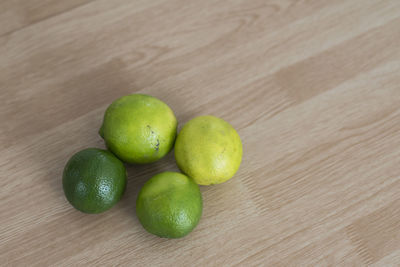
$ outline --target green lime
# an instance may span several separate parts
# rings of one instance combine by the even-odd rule
[[[72,156],[65,166],[63,174],[63,187],[67,200],[77,209],[86,213],[100,213],[109,209],[119,201],[124,192],[126,184],[126,171],[122,162],[111,153],[105,150],[93,148],[89,148],[79,152]]]
[[[173,112],[165,103],[158,99],[151,96],[139,94],[134,94],[119,98],[108,107],[105,113],[103,123],[99,133],[105,141],[108,148],[118,157],[122,160],[129,163],[150,163],[156,161],[166,155],[172,148],[176,137],[177,121]]]
[[[175,172],[164,172],[154,176],[149,180],[145,184],[140,191],[136,203],[136,212],[140,222],[147,231],[160,237],[173,238],[179,238],[185,236],[193,230],[199,222],[202,212],[202,197],[198,185],[190,178],[183,174]]]
[[[234,176],[240,165],[242,157],[242,144],[239,136],[235,129],[227,122],[219,118],[212,116],[201,116],[193,119],[186,123],[178,135],[175,145],[175,158],[178,166],[182,172],[193,178],[195,182],[201,185],[219,184],[226,181]]]

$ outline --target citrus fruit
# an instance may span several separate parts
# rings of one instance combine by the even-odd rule
[[[105,150],[93,148],[88,148],[77,153],[71,157],[64,168],[63,177],[63,187],[67,200],[77,209],[86,213],[99,213],[107,210],[119,201],[124,192],[126,184],[126,171],[123,163],[110,152]]]
[[[176,136],[177,120],[172,110],[162,101],[154,97],[141,94],[134,94],[119,98],[112,103],[107,109],[105,113],[103,123],[99,133],[105,141],[108,148],[118,157],[122,160],[128,163],[150,163],[156,161],[166,155],[172,149]]]
[[[136,212],[139,220],[145,229],[149,232],[160,237],[173,238],[179,238],[185,236],[195,228],[198,223],[202,213],[202,197],[198,185],[190,178],[183,174],[175,172],[164,172],[154,176],[144,184],[138,195],[136,203]]]
[[[199,116],[187,122],[179,133],[175,145],[175,158],[178,166],[182,172],[193,178],[195,182],[201,185],[219,184],[226,181],[234,176],[240,165],[242,157],[242,144],[239,136],[235,129],[227,122],[219,118],[212,116]]]

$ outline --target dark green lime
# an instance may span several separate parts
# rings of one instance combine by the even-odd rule
[[[198,185],[190,178],[180,173],[174,172],[164,172],[154,176],[149,180],[145,184],[140,191],[136,203],[136,212],[140,222],[147,231],[160,237],[175,238],[179,238],[185,236],[193,230],[199,222],[202,212],[202,197]]]
[[[63,187],[67,200],[77,209],[86,213],[100,213],[109,209],[117,203],[123,195],[126,185],[126,169],[122,162],[110,152],[105,150],[93,148],[89,148],[79,152],[72,156],[65,166],[63,174]]]

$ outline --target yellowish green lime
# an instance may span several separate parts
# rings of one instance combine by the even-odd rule
[[[177,121],[173,111],[162,101],[154,97],[141,94],[134,94],[119,98],[108,107],[105,113],[103,123],[99,132],[105,141],[108,148],[122,160],[128,163],[150,163],[156,161],[166,155],[172,148],[176,137]]]
[[[193,178],[195,182],[201,185],[206,185],[223,183],[233,177],[240,165],[242,157],[242,144],[239,136],[235,129],[227,122],[219,118],[212,116],[201,116],[193,119],[186,123],[178,135],[175,144],[175,158],[178,166],[182,172]]]
[[[149,180],[145,184],[140,191],[136,203],[136,212],[139,220],[143,227],[149,232],[160,237],[173,238],[179,238],[185,236],[193,230],[199,222],[202,212],[202,197],[198,185],[190,178],[183,174],[175,172],[164,172],[154,176]]]

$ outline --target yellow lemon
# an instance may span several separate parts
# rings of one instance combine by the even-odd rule
[[[242,157],[242,144],[239,136],[235,129],[230,124],[223,120],[214,116],[199,116],[187,122],[179,133],[175,143],[175,158],[178,166],[184,173],[193,178],[195,182],[201,185],[206,185],[223,183],[233,177],[240,165]]]

